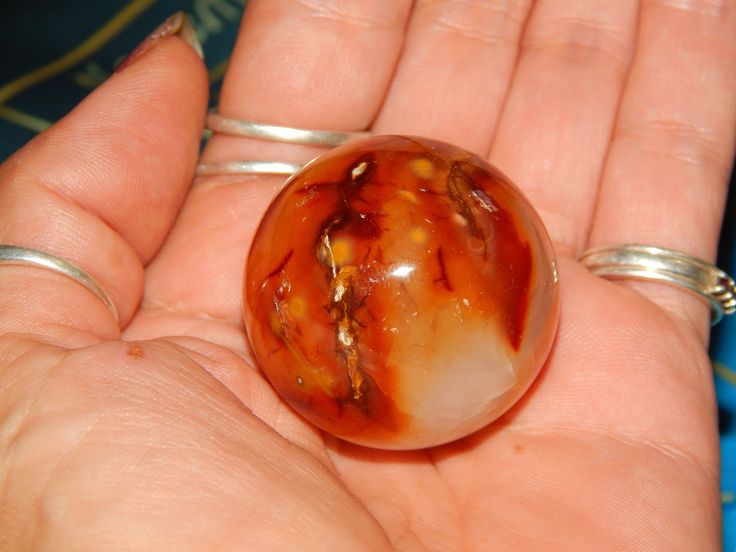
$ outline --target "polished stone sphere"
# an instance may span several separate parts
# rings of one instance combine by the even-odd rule
[[[343,439],[366,446],[390,449],[424,448],[459,439],[487,425],[511,407],[529,387],[547,358],[556,329],[559,311],[556,261],[543,224],[527,199],[503,174],[473,153],[430,139],[383,135],[352,142],[329,151],[292,176],[269,207],[255,235],[246,266],[245,293],[245,323],[258,366],[287,403],[316,426]]]

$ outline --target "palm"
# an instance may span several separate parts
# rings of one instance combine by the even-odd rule
[[[588,324],[578,319],[562,325],[558,342],[541,378],[524,401],[493,426],[462,441],[414,455],[410,460],[396,453],[366,453],[355,447],[335,444],[330,454],[342,475],[399,540],[444,549],[482,548],[490,542],[502,549],[529,549],[542,543],[545,549],[586,549],[596,542],[609,549],[633,548],[637,542],[682,543],[684,549],[702,542],[704,532],[693,533],[692,523],[677,504],[687,496],[693,507],[714,517],[719,504],[712,498],[718,476],[712,447],[705,442],[714,436],[707,388],[696,389],[686,380],[665,384],[676,373],[683,373],[706,360],[693,354],[674,359],[660,348],[659,339],[674,340],[671,346],[699,351],[694,342],[688,346],[666,321],[652,325],[623,359],[611,354],[611,340],[631,341],[629,333],[651,323],[650,306],[636,297],[618,297],[576,266],[565,273],[567,283],[576,293],[563,295],[563,313],[591,310]],[[619,313],[605,314],[612,304],[626,305],[629,328],[623,327]],[[677,414],[670,404],[688,404]],[[702,443],[699,454],[691,452],[695,441]],[[657,527],[658,537],[652,539],[651,527]]]
[[[404,453],[373,451],[325,438],[286,408],[250,363],[240,318],[240,286],[245,251],[256,222],[279,184],[277,179],[197,181],[176,212],[192,167],[198,118],[182,116],[180,106],[202,104],[202,82],[191,84],[194,61],[181,43],[168,42],[118,78],[118,85],[177,55],[181,71],[159,86],[182,88],[179,104],[159,105],[154,84],[147,99],[180,142],[158,147],[160,162],[126,179],[149,181],[151,198],[164,190],[157,178],[176,184],[157,220],[139,219],[135,203],[76,199],[128,241],[115,274],[101,274],[129,322],[122,334],[87,293],[25,268],[5,273],[7,289],[58,286],[66,295],[55,308],[75,315],[48,320],[44,305],[26,304],[2,328],[39,334],[39,338],[9,337],[4,342],[6,397],[19,397],[9,408],[25,412],[22,423],[10,422],[7,480],[28,482],[23,489],[7,484],[0,523],[33,524],[32,542],[84,542],[84,526],[111,546],[123,539],[159,547],[377,549],[390,542],[400,549],[576,549],[630,547],[716,547],[717,537],[717,459],[712,396],[702,339],[706,313],[700,304],[676,292],[648,286],[648,296],[595,278],[572,259],[587,244],[629,241],[658,242],[709,256],[718,231],[714,219],[723,202],[723,167],[729,165],[733,128],[708,113],[697,113],[711,149],[689,131],[686,105],[666,101],[659,82],[644,83],[662,47],[646,30],[664,21],[679,33],[687,30],[707,36],[735,25],[734,4],[720,17],[653,6],[641,10],[639,50],[633,50],[637,2],[625,2],[616,16],[590,6],[584,15],[540,1],[528,23],[521,57],[516,60],[527,2],[502,4],[504,9],[429,3],[415,8],[398,70],[393,70],[408,7],[400,2],[372,3],[364,15],[295,6],[294,19],[274,17],[276,2],[253,2],[223,93],[220,109],[227,114],[292,125],[357,128],[373,120],[374,131],[430,135],[485,153],[522,185],[544,217],[560,255],[562,316],[558,338],[543,374],[523,401],[493,426],[459,442],[426,451]],[[704,195],[692,219],[635,180],[656,175],[670,184],[686,178],[704,182]],[[712,104],[733,92],[734,34],[724,32],[722,41],[695,50],[693,57],[725,75]],[[270,156],[268,146],[216,135],[205,154],[211,160]],[[309,36],[314,48],[293,67],[277,63],[287,50],[264,51],[287,32]],[[321,85],[308,106],[290,101],[296,90]],[[148,144],[121,151],[118,163],[127,169]],[[314,62],[316,53],[345,56],[348,63]],[[104,88],[86,109],[92,115],[106,102]],[[674,157],[639,154],[668,146],[676,148]],[[688,96],[704,84],[694,77],[681,85]],[[19,179],[11,166],[4,174],[22,182],[34,180],[33,172]],[[345,74],[323,75],[325,64],[343,68]],[[280,148],[275,157],[312,155]],[[352,27],[366,31],[352,40],[344,37]],[[136,285],[144,274],[145,284],[141,306]],[[336,55],[333,44],[336,36],[347,42]],[[660,207],[666,228],[652,216]],[[102,244],[122,247],[106,234]],[[279,87],[286,73],[296,80]],[[473,69],[461,64],[473,55]],[[674,119],[670,130],[659,122]]]

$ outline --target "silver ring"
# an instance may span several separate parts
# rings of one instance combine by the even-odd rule
[[[302,165],[282,162],[272,162],[248,160],[242,161],[234,161],[218,163],[202,163],[197,165],[196,170],[196,175],[242,174],[262,174],[285,175],[291,175],[300,169]]]
[[[289,143],[323,146],[336,146],[354,139],[370,136],[371,132],[349,132],[314,130],[296,128],[259,123],[251,121],[229,118],[221,115],[215,111],[210,111],[207,116],[205,126],[208,130],[225,134]]]
[[[587,251],[579,259],[592,273],[603,277],[617,279],[631,278],[640,280],[660,282],[684,288],[706,300],[711,305],[711,322],[714,326],[726,315],[736,313],[736,284],[732,277],[712,264],[679,251],[664,248],[634,244],[625,244],[595,248]]]
[[[82,285],[99,298],[111,312],[116,320],[119,320],[117,310],[114,303],[102,287],[88,274],[70,262],[55,256],[36,250],[17,246],[0,244],[0,265],[28,265],[48,269],[64,276]]]

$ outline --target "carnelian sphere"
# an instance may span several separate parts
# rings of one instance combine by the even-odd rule
[[[551,347],[559,313],[556,264],[549,238],[531,204],[505,176],[482,159],[454,146],[420,137],[382,136],[351,142],[322,155],[293,176],[270,205],[254,237],[246,267],[244,320],[257,363],[274,387],[295,410],[324,431],[365,446],[390,449],[413,449],[438,445],[466,436],[496,419],[519,399],[539,372]]]

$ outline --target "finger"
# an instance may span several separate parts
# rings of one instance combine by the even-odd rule
[[[438,138],[482,154],[488,150],[517,60],[519,40],[532,3],[528,0],[510,2],[506,0],[472,1],[441,0],[433,2],[417,2],[408,30],[406,44],[390,90],[374,127],[375,132],[381,134],[391,133],[410,134]]]
[[[194,49],[173,33],[182,32],[183,18],[168,21],[164,35],[159,28],[158,40],[147,42],[145,54],[139,50],[124,69],[109,79],[67,116],[12,157],[0,171],[0,242],[38,249],[71,261],[98,281],[115,302],[123,324],[129,320],[141,297],[143,266],[154,255],[168,231],[191,181],[206,102],[206,84],[204,68]],[[2,266],[0,280],[0,331],[64,332],[71,328],[100,338],[118,334],[118,326],[101,301],[74,281],[36,267]]]
[[[623,99],[603,180],[590,242],[591,246],[633,242],[675,248],[709,260],[714,258],[733,155],[736,130],[736,2],[731,0],[720,2],[646,0],[642,5],[637,53]],[[696,322],[703,332],[707,324],[707,305],[687,294],[661,285],[646,285],[647,295],[674,312]]]
[[[358,130],[367,128],[375,116],[384,97],[403,43],[404,28],[411,6],[411,0],[379,0],[371,2],[330,0],[255,0],[248,4],[224,83],[218,108],[222,115],[287,126],[333,130]],[[214,135],[204,159],[239,159],[248,154],[260,154],[264,145],[228,136]],[[266,148],[280,159],[288,160],[290,146],[266,144]],[[312,152],[301,158],[308,160]]]
[[[518,65],[489,158],[522,187],[540,213],[558,249],[578,250],[586,238],[618,103],[633,50],[638,0],[572,2],[557,0],[541,0],[536,3],[525,34]]]
[[[224,115],[293,126],[341,129],[363,128],[372,120],[380,104],[400,50],[410,2],[390,0],[367,2],[302,2],[264,0],[249,3],[225,82],[219,109]],[[228,181],[220,179],[202,179],[196,184],[162,253],[150,269],[147,283],[145,308],[162,312],[174,310],[195,320],[213,319],[241,327],[241,301],[243,273],[247,248],[256,224],[283,179],[255,177]],[[263,159],[263,148],[271,145],[234,137],[214,135],[205,153],[207,159]],[[207,330],[198,324],[197,328],[221,344],[223,337],[219,328]],[[280,143],[279,153],[295,146]]]

